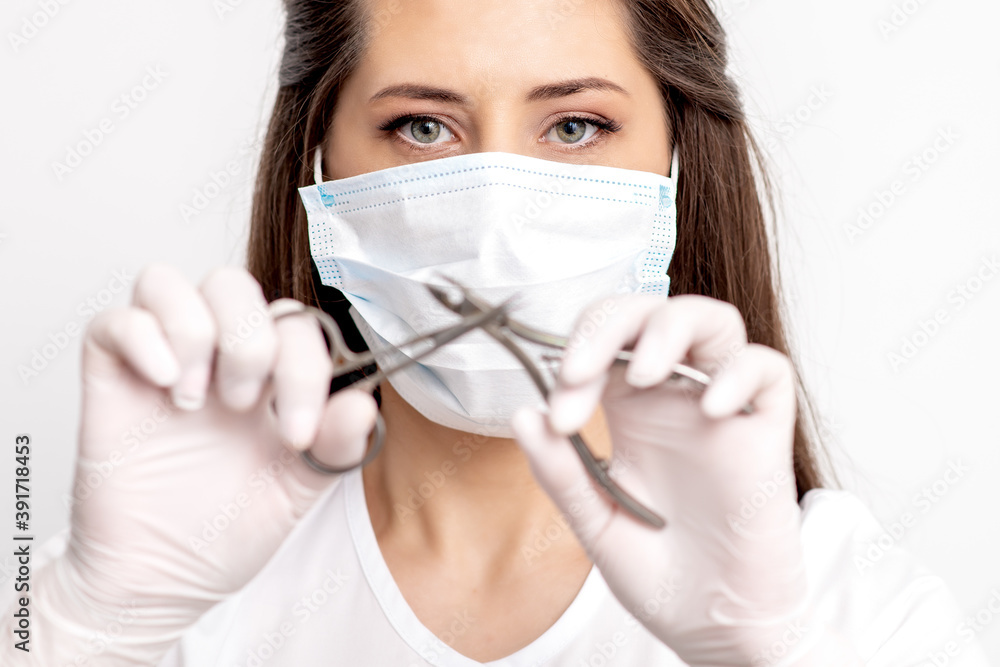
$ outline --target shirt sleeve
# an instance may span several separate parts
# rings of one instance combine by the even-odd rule
[[[803,497],[802,539],[809,579],[810,597],[817,620],[836,630],[857,650],[867,667],[930,667],[938,665],[953,667],[989,667],[989,663],[972,626],[944,581],[925,567],[899,543],[899,535],[886,530],[862,501],[849,491],[814,488]]]

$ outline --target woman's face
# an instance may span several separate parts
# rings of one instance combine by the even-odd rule
[[[374,33],[358,69],[342,86],[324,152],[325,178],[342,178],[409,163],[475,152],[500,151],[556,161],[604,165],[667,174],[670,161],[668,124],[657,83],[636,58],[613,0],[361,0],[368,2]]]

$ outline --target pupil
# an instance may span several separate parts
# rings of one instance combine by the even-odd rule
[[[562,122],[558,130],[561,139],[567,142],[572,143],[580,140],[585,133],[585,123],[573,120]]]
[[[431,143],[440,135],[440,128],[437,122],[426,120],[414,121],[411,126],[411,130],[415,138],[424,143]]]

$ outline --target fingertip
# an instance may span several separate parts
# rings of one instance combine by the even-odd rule
[[[299,454],[312,446],[312,443],[306,443],[296,442],[286,437],[284,441],[285,446],[292,451],[297,454]]]
[[[562,436],[554,432],[547,420],[544,412],[530,407],[522,407],[515,412],[511,419],[511,426],[518,444],[532,463],[533,466],[543,464],[547,457],[546,452],[562,440]]]
[[[262,386],[262,384],[259,380],[249,379],[242,379],[226,383],[222,388],[220,395],[226,405],[231,409],[237,412],[245,412],[255,405],[259,399]]]
[[[179,409],[183,411],[190,412],[196,411],[204,407],[205,399],[204,393],[200,396],[194,396],[180,393],[176,385],[170,388],[170,396],[172,404]]]
[[[731,416],[736,412],[738,402],[730,383],[716,380],[702,396],[700,403],[703,414],[712,419],[719,419]]]
[[[550,402],[549,423],[553,431],[561,435],[569,435],[576,432],[586,424],[596,405],[589,392],[584,388],[555,390],[550,396]]]
[[[626,369],[625,376],[625,381],[631,386],[640,389],[648,388],[663,381],[658,376],[651,372],[648,367],[636,365],[634,359]]]
[[[279,421],[282,432],[287,442],[296,450],[305,449],[314,441],[319,423],[319,410],[302,407],[296,407],[283,414],[279,414]]]
[[[206,398],[206,394],[211,375],[211,366],[207,362],[191,368],[172,385],[170,393],[173,404],[178,408],[185,411],[195,411],[203,408]]]
[[[144,370],[149,381],[162,388],[172,387],[177,384],[180,379],[181,371],[180,365],[176,357],[164,342],[159,341],[154,343],[155,351],[150,357]]]
[[[523,444],[528,442],[539,434],[542,420],[541,414],[536,410],[526,406],[522,406],[512,415],[510,425],[516,439]]]
[[[352,388],[347,388],[337,392],[328,402],[326,412],[337,416],[346,438],[366,437],[374,426],[378,412],[378,404],[370,393]]]
[[[372,440],[376,422],[377,406],[372,395],[353,389],[345,389],[335,393],[326,403],[321,412],[315,436],[309,447],[302,447],[293,443],[287,443],[289,447],[297,451],[308,449],[312,457],[324,465],[332,468],[353,469],[368,455],[370,447],[376,447],[377,443]]]
[[[559,370],[559,382],[564,385],[569,386],[575,386],[587,382],[592,374],[592,353],[589,353],[582,348],[578,348],[565,356]]]
[[[338,393],[345,400],[351,401],[350,405],[355,409],[359,410],[361,415],[373,421],[378,410],[378,404],[373,395],[369,392],[353,388],[348,388]]]

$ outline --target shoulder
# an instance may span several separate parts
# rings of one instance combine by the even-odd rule
[[[824,488],[809,490],[800,503],[802,511],[801,532],[804,554],[813,583],[818,584],[819,575],[829,578],[828,584],[837,584],[837,592],[843,596],[863,595],[872,599],[889,597],[917,587],[943,586],[943,581],[927,569],[904,545],[905,532],[886,528],[863,501],[852,492]]]
[[[968,662],[948,664],[986,665],[978,660],[981,650],[973,634],[964,627],[962,610],[944,580],[929,570],[904,544],[906,526],[896,522],[886,528],[860,498],[850,491],[820,488],[807,492],[800,503],[802,512],[801,535],[809,583],[811,607],[821,619],[849,639],[869,665],[916,664],[926,660],[928,655],[950,650],[959,652],[941,655],[963,655]]]
[[[850,491],[824,488],[816,488],[807,492],[799,503],[802,511],[802,534],[805,548],[820,547],[826,550],[833,548],[849,549],[857,546],[854,542],[858,540],[877,539],[885,531],[882,525],[869,508],[860,498]]]

